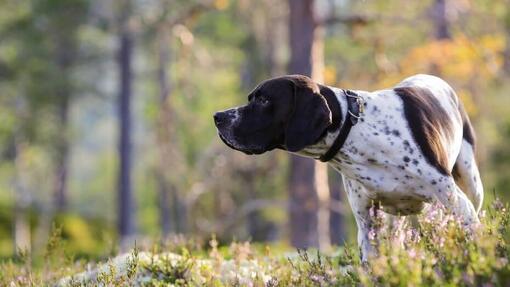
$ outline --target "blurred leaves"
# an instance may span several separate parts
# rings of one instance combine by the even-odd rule
[[[216,111],[245,103],[247,94],[261,80],[284,73],[288,59],[286,2],[277,0],[248,1],[244,0],[134,0],[131,23],[136,36],[134,115],[135,190],[139,204],[139,231],[144,236],[160,236],[158,184],[155,169],[161,156],[155,138],[158,126],[154,125],[162,109],[156,74],[159,60],[155,43],[163,30],[168,34],[163,43],[170,49],[167,63],[170,95],[164,104],[172,114],[169,143],[172,157],[164,165],[166,176],[187,208],[188,232],[207,236],[215,227],[224,232],[217,237],[222,241],[251,238],[246,211],[256,218],[259,240],[281,239],[285,233],[286,209],[278,204],[285,200],[287,164],[284,152],[274,152],[266,156],[250,157],[231,151],[217,137],[211,115]],[[56,219],[63,225],[63,234],[73,248],[88,254],[99,254],[106,249],[116,215],[114,196],[116,170],[114,104],[116,93],[115,52],[115,1],[81,0],[40,0],[20,1],[0,0],[0,154],[0,202],[5,210],[10,210],[13,204],[14,159],[23,171],[20,176],[32,199],[28,212],[40,215],[49,212],[55,154],[58,150],[56,139],[62,132],[56,112],[63,99],[61,89],[69,89],[71,100],[71,162],[70,182],[72,212]],[[434,41],[430,7],[433,1],[386,0],[382,1],[323,1],[324,9],[334,15],[370,15],[374,20],[362,25],[346,25],[339,23],[326,27],[324,80],[326,84],[344,88],[371,90],[388,88],[414,73],[432,73],[443,77],[453,86],[472,118],[478,133],[480,162],[488,197],[495,186],[500,194],[510,186],[509,115],[510,96],[509,75],[503,71],[504,52],[510,50],[510,11],[507,1],[451,1],[454,11],[451,40]],[[0,254],[8,254],[11,232],[12,217],[0,216]],[[22,139],[22,153],[14,154],[15,133]],[[172,214],[177,222],[184,216],[176,212]],[[60,61],[73,63],[63,69]]]

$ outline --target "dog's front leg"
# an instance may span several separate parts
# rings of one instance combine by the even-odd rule
[[[344,177],[345,189],[347,194],[348,200],[354,215],[358,229],[357,240],[358,238],[358,247],[360,248],[361,258],[363,262],[367,262],[370,256],[376,255],[376,247],[372,244],[377,234],[377,230],[375,222],[376,218],[371,213],[371,209],[373,206],[373,201],[368,196],[368,190],[362,185],[356,181],[348,179]]]

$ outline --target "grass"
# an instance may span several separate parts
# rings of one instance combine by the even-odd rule
[[[65,252],[65,243],[61,239],[57,227],[50,239],[43,257],[44,267],[33,268],[29,254],[20,252],[17,258],[3,262],[0,266],[0,286],[53,286],[58,283],[62,286],[352,286],[510,286],[510,269],[508,261],[510,257],[510,214],[508,206],[497,200],[480,215],[482,224],[474,233],[466,233],[454,218],[438,208],[426,215],[420,215],[406,228],[381,230],[377,235],[378,255],[373,257],[368,264],[360,263],[357,247],[351,245],[343,247],[334,255],[310,251],[298,250],[295,256],[272,252],[271,247],[255,248],[248,243],[233,242],[226,248],[220,248],[214,237],[205,248],[195,242],[178,238],[145,250],[135,249],[130,253],[117,256],[101,264],[75,260]],[[399,240],[404,242],[405,248],[399,247]]]

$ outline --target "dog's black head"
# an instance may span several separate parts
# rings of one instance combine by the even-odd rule
[[[247,105],[219,112],[214,115],[214,120],[221,139],[230,147],[248,154],[260,154],[275,148],[282,148],[292,152],[298,151],[309,145],[316,143],[325,132],[327,128],[331,123],[331,112],[325,99],[320,93],[319,86],[308,77],[297,75],[289,75],[268,80],[262,83],[251,92],[248,97],[249,102]]]

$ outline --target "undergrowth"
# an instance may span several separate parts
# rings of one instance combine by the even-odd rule
[[[481,224],[474,232],[466,232],[455,219],[440,208],[435,208],[425,215],[418,216],[415,221],[404,227],[379,230],[372,243],[378,248],[378,254],[370,259],[368,263],[361,263],[355,244],[342,247],[335,255],[323,254],[316,251],[297,250],[295,254],[274,254],[269,246],[265,248],[255,248],[248,243],[235,242],[226,248],[220,248],[214,237],[205,248],[193,241],[180,239],[146,249],[136,248],[130,253],[117,256],[102,264],[96,264],[75,260],[65,252],[65,245],[60,236],[60,230],[56,227],[43,254],[45,265],[37,268],[33,266],[30,253],[20,251],[17,257],[0,263],[0,286],[217,286],[431,286],[510,286],[510,269],[508,261],[510,257],[510,214],[508,205],[496,199],[489,208],[480,214]]]

